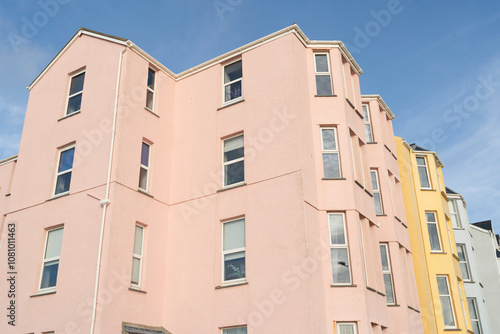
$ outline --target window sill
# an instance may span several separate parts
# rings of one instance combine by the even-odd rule
[[[132,291],[144,294],[147,294],[147,292],[143,290],[142,290],[138,287],[131,287],[133,286],[129,287],[129,290]]]
[[[346,178],[323,178],[320,180],[346,180]]]
[[[392,152],[388,146],[384,144],[384,146],[391,154]]]
[[[145,107],[144,109],[152,114],[158,118],[160,118],[160,116],[154,112],[155,111],[148,109],[150,108]]]
[[[387,304],[387,307],[400,307],[400,305],[398,304]]]
[[[333,94],[331,95],[314,95],[314,97],[337,97],[337,95]]]
[[[237,98],[239,99],[232,100],[223,104],[222,107],[218,108],[217,111],[221,110],[234,105],[245,101],[245,99],[243,98]]]
[[[472,280],[463,280],[464,283],[473,284],[477,283],[476,282]]]
[[[38,294],[32,295],[29,297],[31,298],[39,297],[47,295],[56,294],[56,291],[54,290],[50,290],[52,291],[40,292],[36,293]]]
[[[47,200],[46,201],[46,202],[61,198],[62,197],[68,196],[71,194],[68,192],[64,192],[66,193],[63,193],[56,195],[51,198]]]
[[[376,214],[377,217],[387,217],[387,215],[385,214]]]
[[[461,329],[457,328],[450,328],[446,329],[445,327],[444,331],[463,331]]]
[[[5,197],[11,196],[11,193],[7,193],[6,195],[5,193]]]
[[[73,116],[76,115],[80,114],[81,113],[81,109],[80,111],[75,112],[68,115],[66,115],[63,117],[57,120],[59,122],[63,120]]]
[[[246,285],[250,284],[246,281],[242,282],[228,283],[224,283],[219,286],[216,286],[215,288],[216,290],[226,288],[238,286]]]
[[[377,142],[368,142],[365,144],[377,144]]]
[[[364,190],[365,188],[364,187],[359,181],[355,180],[355,183]]]
[[[154,196],[150,194],[146,191],[142,189],[138,188],[137,192],[138,190],[138,192],[143,194],[152,198],[154,198]]]
[[[342,287],[357,287],[357,285],[355,284],[332,284],[329,286],[333,288]]]
[[[401,219],[400,219],[396,216],[394,216],[395,219],[401,223],[402,223]]]
[[[419,310],[412,307],[408,305],[407,306],[408,308],[418,313],[420,313],[420,311]]]
[[[438,254],[443,255],[448,254],[446,252],[438,251],[432,251],[429,253],[434,254]]]
[[[428,188],[430,189],[424,188],[419,189],[422,191],[434,191],[434,192],[437,190],[433,189]]]
[[[366,189],[364,191],[371,197],[373,197],[373,194]]]
[[[217,190],[218,193],[221,192],[232,189],[240,187],[247,185],[244,181],[243,183],[240,183],[224,187],[224,188]]]

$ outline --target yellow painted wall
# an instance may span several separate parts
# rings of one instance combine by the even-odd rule
[[[451,224],[449,209],[442,172],[443,166],[435,152],[413,150],[402,138],[396,137],[397,154],[404,200],[405,210],[410,239],[420,307],[425,334],[449,333],[445,329],[437,283],[437,275],[447,276],[453,305],[456,327],[460,331],[452,331],[456,333],[467,333],[471,326],[455,241]],[[432,251],[427,227],[426,212],[435,212],[441,247],[441,252]],[[431,185],[431,190],[421,189],[416,157],[425,157]],[[460,297],[459,286],[462,292],[463,304]]]

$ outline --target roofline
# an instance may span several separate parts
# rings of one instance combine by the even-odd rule
[[[98,38],[122,45],[130,48],[139,55],[149,61],[176,81],[194,74],[214,65],[225,61],[257,47],[289,34],[293,32],[306,48],[338,48],[354,69],[358,75],[364,73],[342,41],[310,41],[296,23],[292,25],[238,48],[177,74],[173,72],[153,57],[129,40],[124,38],[113,36],[81,27],[77,32],[65,45],[34,80],[30,84],[26,89],[31,90],[41,78],[73,43],[82,35],[86,35]],[[384,108],[388,108],[384,101],[380,98],[382,104]]]
[[[478,230],[478,231],[486,234],[490,234],[491,231],[484,229],[473,224],[469,224],[471,228]]]
[[[417,155],[422,154],[433,154],[440,167],[444,167],[444,165],[435,151],[415,151],[406,141],[406,140],[400,137],[403,141],[403,145],[407,147],[411,152]]]
[[[456,193],[458,194],[449,194],[445,192],[447,197],[450,198],[457,198],[461,199],[464,205],[465,208],[467,205],[467,203],[464,198],[463,195]]]
[[[379,94],[373,94],[371,95],[361,95],[361,98],[366,100],[370,99],[374,99],[378,101],[378,102],[386,112],[390,119],[392,120],[396,117]]]
[[[13,161],[17,161],[18,155],[14,155],[14,156],[9,157],[2,160],[0,160],[0,166],[8,163]]]

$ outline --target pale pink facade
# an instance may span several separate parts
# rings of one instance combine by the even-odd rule
[[[391,122],[391,112],[379,96],[361,96],[358,79],[361,70],[340,41],[310,42],[295,25],[179,74],[171,72],[129,41],[81,29],[32,84],[18,158],[0,165],[0,211],[3,215],[0,260],[7,262],[7,224],[16,224],[16,297],[8,299],[6,291],[0,291],[0,305],[16,301],[15,327],[1,321],[0,333],[170,333],[174,334],[237,333],[230,327],[246,327],[248,333],[349,333],[423,333],[412,270],[410,250],[399,183],[389,180],[399,179]],[[244,220],[244,277],[224,281],[224,223]],[[244,135],[244,181],[231,188],[223,186],[224,142],[238,135]],[[47,232],[63,226],[56,285],[40,291]],[[225,66],[242,59],[242,96],[224,104],[223,86]],[[69,191],[54,197],[60,151],[75,146]],[[388,244],[396,302],[387,306],[379,242]],[[81,110],[66,116],[72,76],[85,71]],[[139,283],[131,285],[136,225],[144,231]],[[370,169],[378,169],[384,213],[376,215]],[[339,156],[340,176],[325,177],[322,154]],[[375,144],[367,143],[361,104],[369,103]],[[149,68],[156,72],[153,110],[145,109]],[[330,241],[329,219],[344,222],[344,242]],[[315,75],[330,75],[332,93],[318,96]],[[348,259],[334,264],[342,283],[334,282],[331,253],[347,249]],[[323,130],[336,135],[337,148],[325,150]],[[317,71],[315,53],[328,58],[328,71]],[[146,167],[140,165],[143,142],[149,147],[150,157]],[[138,189],[141,168],[148,170],[147,186]],[[2,265],[2,277],[8,274]]]

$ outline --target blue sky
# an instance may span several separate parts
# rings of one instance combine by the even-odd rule
[[[0,159],[17,154],[28,95],[27,86],[81,26],[129,39],[177,73],[292,24],[296,22],[311,40],[343,40],[364,72],[361,77],[362,94],[380,94],[396,115],[394,122],[395,134],[420,145],[436,151],[445,165],[444,174],[446,185],[465,196],[471,222],[491,219],[500,231],[500,145],[500,2],[496,0],[481,1],[461,0],[402,0],[316,1],[198,0],[193,1],[155,0],[129,1],[55,0],[25,1],[3,0],[0,5]]]

